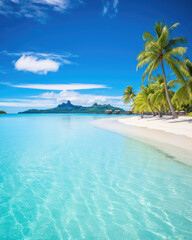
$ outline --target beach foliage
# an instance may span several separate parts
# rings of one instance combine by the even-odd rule
[[[136,91],[133,91],[133,87],[128,85],[123,93],[123,97],[125,105],[126,104],[128,104],[131,100],[134,101],[136,95]]]
[[[181,58],[184,54],[186,52],[187,48],[183,46],[186,42],[186,39],[183,37],[176,37],[172,38],[172,33],[174,28],[176,28],[179,24],[177,23],[171,26],[166,25],[162,22],[157,22],[154,28],[155,32],[155,36],[148,32],[143,33],[144,46],[144,50],[140,52],[137,58],[138,62],[137,69],[147,64],[147,67],[143,74],[142,79],[142,83],[148,77],[149,84],[151,81],[153,72],[161,66],[164,80],[164,86],[167,100],[174,119],[177,116],[173,107],[169,93],[167,83],[167,76],[166,78],[164,63],[168,66],[180,80],[184,84],[185,80],[182,74],[180,67],[183,63]]]
[[[176,110],[179,111],[183,110],[188,111],[192,108],[192,63],[189,58],[185,57],[185,54],[187,50],[185,37],[172,37],[175,30],[180,24],[176,23],[171,26],[164,24],[164,22],[156,22],[154,29],[154,34],[147,32],[143,33],[144,49],[139,54],[137,58],[138,62],[137,66],[137,70],[145,65],[147,66],[142,76],[142,85],[138,93],[132,91],[132,86],[127,86],[124,92],[124,102],[129,103],[131,99],[133,102],[132,107],[135,113],[150,113],[154,115],[159,114],[159,116],[171,113],[174,119],[178,117]],[[167,71],[171,74],[168,77],[165,71]],[[148,84],[144,83],[148,77]],[[135,97],[131,97],[133,93]]]
[[[180,67],[180,70],[185,78],[184,83],[181,79],[181,85],[174,95],[173,100],[177,105],[181,107],[184,103],[184,105],[189,104],[191,107],[192,105],[192,62],[188,59],[190,58],[185,58],[184,61],[184,65],[183,63]],[[181,78],[177,79],[180,80],[180,79]]]

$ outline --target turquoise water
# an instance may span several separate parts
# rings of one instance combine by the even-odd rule
[[[167,155],[151,146],[93,126],[89,122],[104,116],[94,115],[8,115],[0,117],[0,239],[17,240],[23,239],[32,240],[82,239],[99,240],[108,239],[112,240],[137,239],[147,240],[152,239],[192,239],[192,169],[175,161],[172,157]]]

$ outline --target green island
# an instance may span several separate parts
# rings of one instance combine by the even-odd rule
[[[6,112],[1,110],[0,109],[0,114],[6,114]]]
[[[122,109],[117,107],[114,107],[109,104],[100,105],[96,103],[89,107],[86,107],[74,105],[69,101],[66,102],[68,103],[63,103],[59,105],[55,108],[42,110],[32,109],[23,112],[19,112],[19,114],[39,113],[80,113],[99,114],[103,114],[108,110],[113,112],[118,111],[119,111],[122,113],[124,113],[126,111]]]

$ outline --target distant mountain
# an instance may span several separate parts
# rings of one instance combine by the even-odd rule
[[[66,102],[68,103],[63,103],[59,105],[55,108],[43,110],[31,109],[23,112],[19,112],[19,114],[37,113],[90,113],[101,114],[105,113],[106,110],[110,110],[114,111],[116,110],[120,110],[121,113],[123,113],[126,111],[120,108],[111,106],[110,104],[106,105],[107,104],[101,105],[99,105],[96,103],[89,107],[77,106],[70,103],[72,102],[68,101]]]
[[[6,114],[6,112],[5,111],[1,111],[0,109],[0,114]]]

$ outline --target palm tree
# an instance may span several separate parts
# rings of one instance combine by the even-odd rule
[[[142,118],[143,116],[143,114],[141,114],[145,111],[148,112],[152,112],[153,115],[155,115],[154,111],[153,110],[153,104],[152,104],[150,99],[151,97],[154,93],[153,88],[152,89],[151,85],[147,85],[146,87],[142,86],[141,88],[141,92],[139,92],[135,98],[134,102],[133,103],[133,108],[135,113],[140,113]]]
[[[186,78],[187,79],[183,82],[182,80],[182,85],[176,92],[173,99],[174,102],[178,102],[177,103],[180,107],[183,104],[188,104],[192,105],[192,62],[188,59],[190,58],[185,58],[184,61],[184,65],[183,63],[180,67],[180,70],[182,73]]]
[[[164,79],[164,83],[167,100],[173,116],[173,118],[177,118],[177,114],[175,112],[172,104],[170,98],[167,86],[167,80],[165,72],[164,63],[165,62],[176,75],[184,82],[184,79],[180,70],[177,66],[184,62],[180,59],[186,51],[188,49],[179,45],[186,44],[186,39],[183,37],[177,37],[170,39],[171,33],[173,29],[180,24],[177,23],[169,27],[162,22],[157,22],[154,29],[155,29],[156,34],[155,38],[150,32],[145,32],[143,35],[143,39],[145,42],[145,46],[144,50],[139,54],[137,58],[139,62],[136,69],[145,65],[145,64],[149,64],[144,72],[142,79],[144,81],[147,75],[150,83],[152,72],[159,67],[160,63],[162,70]]]
[[[123,93],[124,97],[123,95],[124,103],[127,104],[132,100],[133,102],[136,95],[136,91],[133,91],[133,90],[132,86],[130,86],[128,85]]]
[[[157,109],[161,118],[162,114],[163,108],[166,113],[169,105],[168,104],[168,103],[165,90],[164,82],[164,78],[162,75],[158,74],[158,75],[153,77],[153,81],[151,85],[150,86],[154,89],[154,93],[151,97],[151,101],[156,109]],[[175,93],[171,88],[175,87],[175,84],[176,80],[172,80],[167,83],[168,92],[170,97],[173,98],[173,97]]]

